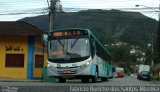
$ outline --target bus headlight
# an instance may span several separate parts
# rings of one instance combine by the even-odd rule
[[[53,72],[56,73],[57,73],[57,69],[53,66],[51,64],[47,64],[47,68],[48,70]]]
[[[89,61],[86,61],[86,63],[77,67],[78,69],[82,69],[83,70],[84,69],[91,64],[91,60],[87,60]]]
[[[47,63],[47,67],[50,67],[52,65],[48,64]]]
[[[85,64],[79,66],[78,68],[78,72],[80,72],[87,68],[91,63],[91,61],[89,60],[85,62]]]
[[[89,65],[90,63],[90,61],[87,61],[86,65]]]
[[[88,61],[84,64],[80,66],[80,68],[84,68],[88,66],[89,64],[90,66],[90,60]]]
[[[90,60],[88,61],[87,61],[86,65],[89,65],[90,64]]]

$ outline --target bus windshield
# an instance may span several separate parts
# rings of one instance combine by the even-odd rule
[[[73,38],[71,39],[54,39],[49,41],[49,59],[58,59],[56,60],[61,59],[65,60],[76,59],[86,57],[88,57],[90,52],[89,53],[90,48],[89,43],[89,39],[87,38]]]

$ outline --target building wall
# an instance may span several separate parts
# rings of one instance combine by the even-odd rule
[[[5,78],[15,78],[26,79],[27,69],[28,53],[28,37],[16,36],[0,36],[0,50],[1,48],[0,55],[0,70],[1,74],[0,72],[0,77]],[[24,54],[24,67],[6,67],[6,63],[5,65],[6,59],[6,54]]]
[[[36,37],[35,40],[34,49],[35,47],[34,56],[34,64],[33,68],[34,66],[33,73],[33,77],[36,78],[41,78],[42,76],[42,68],[46,66],[47,60],[47,48],[42,46],[41,39],[40,37]],[[43,56],[44,56],[43,66],[41,68],[39,67],[37,68],[35,64],[36,60],[36,55]]]
[[[0,36],[0,50],[1,48],[0,55],[0,78],[13,78],[24,79],[28,79],[41,78],[42,76],[42,68],[46,66],[47,62],[47,55],[46,48],[45,46],[44,59],[44,63],[42,67],[38,67],[38,69],[35,65],[35,59],[36,55],[40,55],[43,56],[43,46],[41,45],[41,41],[40,37],[36,37],[18,36]],[[24,66],[22,67],[7,67],[6,64],[6,54],[24,54]]]

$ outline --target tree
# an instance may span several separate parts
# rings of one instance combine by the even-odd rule
[[[112,45],[107,48],[110,50],[110,51],[113,62],[126,62],[128,59],[129,49],[130,51],[129,47],[123,45],[119,46],[114,45],[112,46]]]

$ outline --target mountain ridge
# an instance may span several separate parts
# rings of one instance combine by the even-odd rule
[[[85,10],[77,12],[70,12],[68,13],[64,12],[56,13],[55,17],[54,18],[54,25],[53,27],[56,31],[56,29],[71,28],[83,28],[90,29],[97,37],[102,43],[103,44],[110,42],[120,41],[129,43],[135,45],[142,46],[140,47],[145,47],[147,43],[149,43],[151,40],[150,35],[153,31],[155,33],[158,27],[158,22],[155,20],[145,16],[140,13],[136,12],[126,12],[118,10],[101,10],[97,9],[99,10]],[[41,29],[45,31],[47,31],[49,27],[48,26],[49,16],[47,15],[36,16],[38,17],[25,18],[18,21],[24,21],[31,24],[36,26]]]

